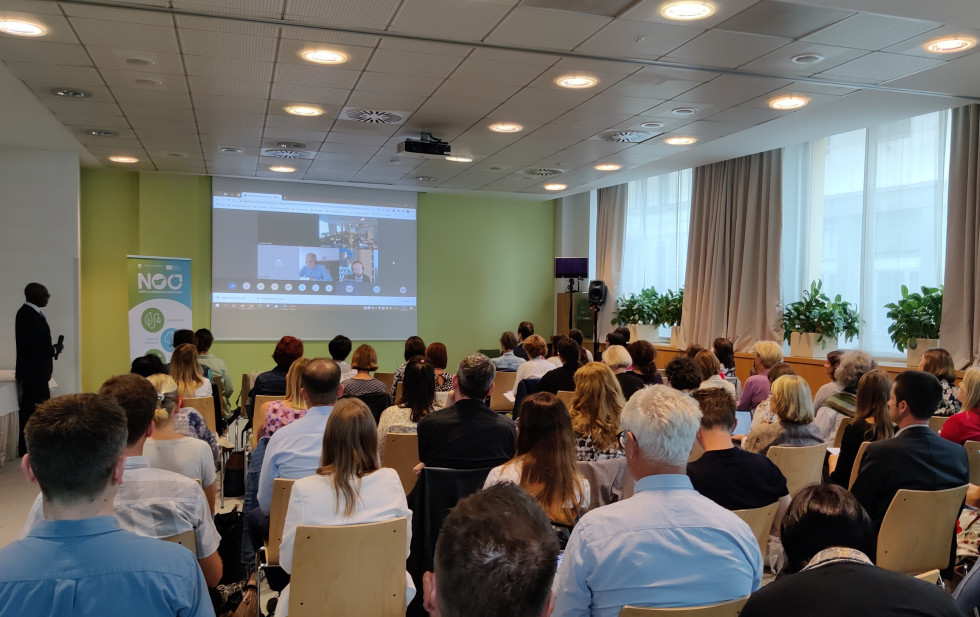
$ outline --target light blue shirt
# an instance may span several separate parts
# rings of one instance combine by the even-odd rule
[[[654,475],[640,479],[631,498],[588,512],[573,530],[556,577],[554,617],[590,616],[597,617],[616,617],[624,605],[683,607],[710,604],[747,596],[761,585],[762,559],[758,543],[748,525],[732,513],[697,493],[686,475]]]
[[[315,268],[311,268],[308,266],[303,266],[299,273],[299,277],[303,278],[307,277],[312,280],[323,281],[333,281],[332,277],[326,268],[322,264],[318,264]]]
[[[13,542],[0,550],[0,617],[85,617],[95,615],[110,617],[215,617],[202,572],[192,552],[177,544],[144,537],[122,530],[114,517],[104,516],[79,520],[40,520],[26,538]]]
[[[499,371],[508,371],[506,372],[516,371],[520,365],[526,362],[526,360],[515,355],[512,350],[501,354],[501,355],[496,358],[492,358],[491,361]]]
[[[299,479],[313,474],[319,466],[321,458],[323,435],[332,406],[311,407],[304,417],[281,428],[270,438],[264,457],[259,479],[257,498],[259,506],[264,513],[270,513],[273,486],[275,478]]]

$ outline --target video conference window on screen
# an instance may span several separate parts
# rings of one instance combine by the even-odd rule
[[[218,337],[234,340],[272,340],[286,334],[312,339],[328,339],[339,333],[360,339],[377,340],[408,337],[416,331],[416,194],[410,193],[295,183],[215,178],[213,184],[212,329]]]

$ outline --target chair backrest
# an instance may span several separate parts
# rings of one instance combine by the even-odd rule
[[[252,447],[255,448],[259,435],[260,429],[262,429],[267,419],[267,413],[265,406],[269,403],[275,401],[284,400],[284,396],[264,395],[257,395],[254,397],[253,428],[251,435]]]
[[[394,382],[394,373],[374,372],[374,377],[384,383],[390,392],[392,386]]]
[[[860,445],[855,457],[850,476],[848,486],[849,491],[858,477],[863,456],[868,446],[872,442],[866,441]]]
[[[838,427],[834,437],[833,443],[833,447],[840,448],[846,427],[850,425],[852,418],[845,417],[841,421]]]
[[[213,388],[216,388],[219,395],[218,400],[219,400],[222,414],[226,415],[229,410],[227,406],[224,394],[223,382],[221,378],[217,376],[213,376],[211,380]]]
[[[704,453],[704,449],[695,441],[689,454],[688,463],[696,461],[701,458]]]
[[[964,445],[968,455],[970,475],[970,483],[976,485],[980,485],[980,441],[967,440]]]
[[[402,394],[404,387],[404,381],[400,381],[395,388],[395,393],[394,400],[397,401],[401,399]]]
[[[933,585],[937,585],[941,577],[939,569],[934,569],[918,574],[914,577],[918,579]]]
[[[181,400],[184,407],[190,407],[196,410],[203,418],[207,426],[212,432],[216,432],[216,421],[214,401],[213,397],[200,397],[196,398],[185,398]]]
[[[181,545],[189,549],[194,554],[196,559],[197,553],[196,540],[194,530],[192,529],[166,537],[160,539]]]
[[[575,395],[574,391],[559,390],[557,393],[558,398],[564,402],[566,406],[570,408]]]
[[[255,410],[259,410],[262,406],[271,401],[284,400],[284,396],[268,395],[256,395],[254,398],[254,406]]]
[[[577,462],[577,467],[580,473],[588,480],[590,487],[590,509],[592,509],[628,498],[634,494],[635,482],[627,468],[625,456],[619,458]]]
[[[951,555],[950,549],[954,536],[955,524],[963,504],[968,485],[933,491],[901,489],[896,493],[884,517],[878,536],[876,565],[892,571],[911,573],[923,572],[932,569],[944,569],[948,567]]]
[[[361,395],[356,397],[366,404],[371,411],[375,420],[376,424],[380,421],[380,416],[391,404],[391,397],[386,393],[374,393]]]
[[[405,490],[406,496],[414,487],[418,478],[412,469],[419,463],[418,454],[418,436],[414,433],[408,434],[388,433],[385,437],[383,458],[381,462],[382,467],[392,468],[397,472]]]
[[[279,551],[283,534],[285,518],[294,479],[276,478],[274,481],[272,498],[270,508],[269,539],[267,551],[267,562],[272,565],[279,565]]]
[[[716,604],[700,606],[671,608],[624,606],[619,613],[619,617],[656,617],[660,616],[711,617],[737,617],[748,600],[748,596]]]
[[[506,372],[496,371],[493,390],[491,394],[490,407],[492,410],[500,412],[509,412],[513,410],[514,403],[507,399],[504,394],[513,390],[516,377],[516,372]]]
[[[945,423],[945,422],[949,420],[949,416],[937,416],[933,415],[929,420],[929,426],[934,432],[938,434]]]
[[[762,555],[766,555],[769,535],[770,530],[779,505],[778,501],[759,508],[735,510],[732,512],[749,525],[759,544]]]
[[[375,617],[402,617],[405,613],[405,594],[406,588],[405,561],[407,518],[398,518],[391,521],[341,526],[298,526],[296,533],[290,585],[289,614],[295,617],[310,617],[364,615]]]
[[[810,446],[773,446],[769,448],[767,456],[782,472],[787,481],[787,488],[791,496],[804,487],[821,482],[823,465],[827,450],[823,443]]]

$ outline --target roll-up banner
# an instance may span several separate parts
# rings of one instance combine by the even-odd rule
[[[127,256],[127,273],[129,289],[129,334],[131,359],[151,353],[161,358],[165,363],[169,362],[173,349],[173,333],[179,329],[192,329],[191,288],[191,260],[186,258],[133,256]]]

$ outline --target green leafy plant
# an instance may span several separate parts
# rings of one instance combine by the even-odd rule
[[[787,304],[783,307],[782,320],[785,341],[789,341],[793,332],[818,334],[817,341],[823,344],[827,338],[850,340],[857,336],[860,317],[854,305],[843,300],[839,293],[832,301],[822,290],[822,280],[812,281],[809,290],[803,291],[801,300]]]
[[[908,348],[917,349],[916,339],[938,339],[941,322],[943,287],[921,287],[921,292],[909,293],[907,286],[902,284],[901,291],[902,297],[896,302],[886,304],[884,308],[889,309],[886,316],[894,321],[888,328],[890,338],[900,352]]]
[[[661,296],[652,286],[643,289],[637,294],[630,294],[617,299],[617,308],[615,316],[610,322],[614,325],[640,324],[653,325],[659,325],[660,313],[659,305]]]
[[[681,322],[684,292],[683,288],[677,291],[669,290],[660,296],[659,306],[660,324],[671,326],[679,326]]]

